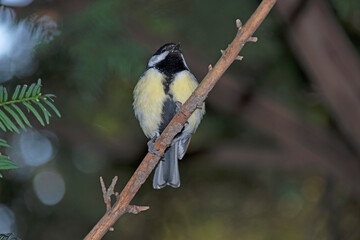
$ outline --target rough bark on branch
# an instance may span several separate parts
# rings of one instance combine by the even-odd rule
[[[209,72],[201,82],[199,86],[181,108],[178,114],[177,113],[155,143],[155,148],[160,150],[158,152],[162,155],[177,133],[181,131],[186,121],[197,108],[197,106],[201,106],[208,94],[223,74],[237,57],[240,51],[268,14],[277,0],[263,0],[251,17],[243,27],[239,28],[235,38],[225,51],[214,67]],[[141,186],[145,181],[160,159],[160,157],[154,154],[148,153],[143,160],[119,196],[118,199],[111,209],[105,213],[105,214],[84,239],[88,240],[101,239],[117,220],[122,215],[126,212],[131,201]]]

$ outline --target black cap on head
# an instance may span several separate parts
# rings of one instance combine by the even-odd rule
[[[181,53],[180,47],[180,43],[167,43],[165,44],[156,51],[154,55],[160,55],[162,53],[166,51],[175,52],[176,52],[176,51]]]
[[[175,74],[184,70],[189,70],[185,62],[184,58],[180,49],[180,43],[167,43],[158,49],[150,59],[148,63],[147,68],[151,68],[154,67],[158,70],[164,74],[169,77],[173,76],[173,74]]]

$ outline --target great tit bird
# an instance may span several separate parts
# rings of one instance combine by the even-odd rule
[[[136,116],[144,133],[150,140],[148,144],[149,151],[156,154],[153,143],[166,127],[174,116],[180,109],[180,105],[187,100],[198,85],[197,80],[190,71],[181,52],[179,44],[171,43],[167,43],[158,49],[150,59],[148,63],[145,71],[139,80],[134,90],[134,100],[133,105]],[[160,189],[168,185],[175,188],[180,187],[180,180],[178,164],[178,160],[182,159],[188,147],[192,135],[196,130],[205,112],[205,104],[192,114],[185,125],[183,129],[174,139],[171,145],[165,152],[163,157],[156,168],[153,181],[153,188]]]

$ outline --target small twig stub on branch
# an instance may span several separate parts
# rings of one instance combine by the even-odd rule
[[[256,37],[250,37],[248,40],[248,42],[257,42],[258,40],[258,38]]]
[[[243,26],[241,20],[240,19],[236,19],[236,28],[237,26],[238,30],[241,30],[242,26]]]
[[[114,177],[111,184],[107,190],[103,179],[101,175],[100,180],[103,196],[104,202],[106,206],[106,211],[109,211],[111,208],[111,196],[114,195],[117,197],[118,195],[118,193],[113,191],[117,182],[118,178],[117,176]]]
[[[151,207],[147,206],[141,206],[129,205],[127,208],[127,212],[129,213],[136,214],[140,213],[140,212],[148,210]]]

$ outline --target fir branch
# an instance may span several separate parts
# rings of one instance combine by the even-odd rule
[[[8,233],[6,234],[0,234],[0,240],[21,240],[21,239],[17,237],[14,233]]]
[[[50,108],[58,117],[62,117],[58,109],[50,102],[54,102],[55,95],[51,94],[41,94],[41,81],[40,79],[35,83],[31,84],[30,86],[24,85],[17,85],[10,100],[7,89],[0,85],[0,129],[5,132],[8,131],[19,133],[19,128],[25,131],[27,127],[31,128],[32,126],[21,108],[21,106],[26,109],[28,113],[32,113],[42,126],[50,123],[50,119],[51,115]],[[16,164],[9,159],[9,157],[0,153],[0,170],[5,170],[19,168]],[[4,139],[0,139],[0,147],[10,147]],[[0,177],[2,177],[1,173]]]
[[[9,156],[5,155],[2,155],[0,152],[0,169],[3,170],[7,170],[14,169],[18,168],[18,165],[9,159]],[[0,138],[0,147],[11,148],[11,147],[7,142],[6,140]],[[0,178],[2,178],[3,177],[1,173],[0,174]]]
[[[8,94],[6,88],[0,85],[0,128],[4,131],[8,130],[12,132],[14,131],[19,133],[18,125],[21,129],[26,130],[26,126],[28,127],[32,127],[28,119],[21,109],[18,105],[25,107],[28,112],[33,114],[41,125],[44,126],[50,123],[50,118],[52,115],[50,109],[59,117],[61,117],[61,115],[57,108],[49,101],[55,101],[52,99],[56,96],[52,94],[47,94],[43,95],[41,92],[41,81],[40,79],[35,83],[31,84],[30,86],[24,85],[23,86],[19,85],[16,87],[14,92],[10,100],[8,100]]]

